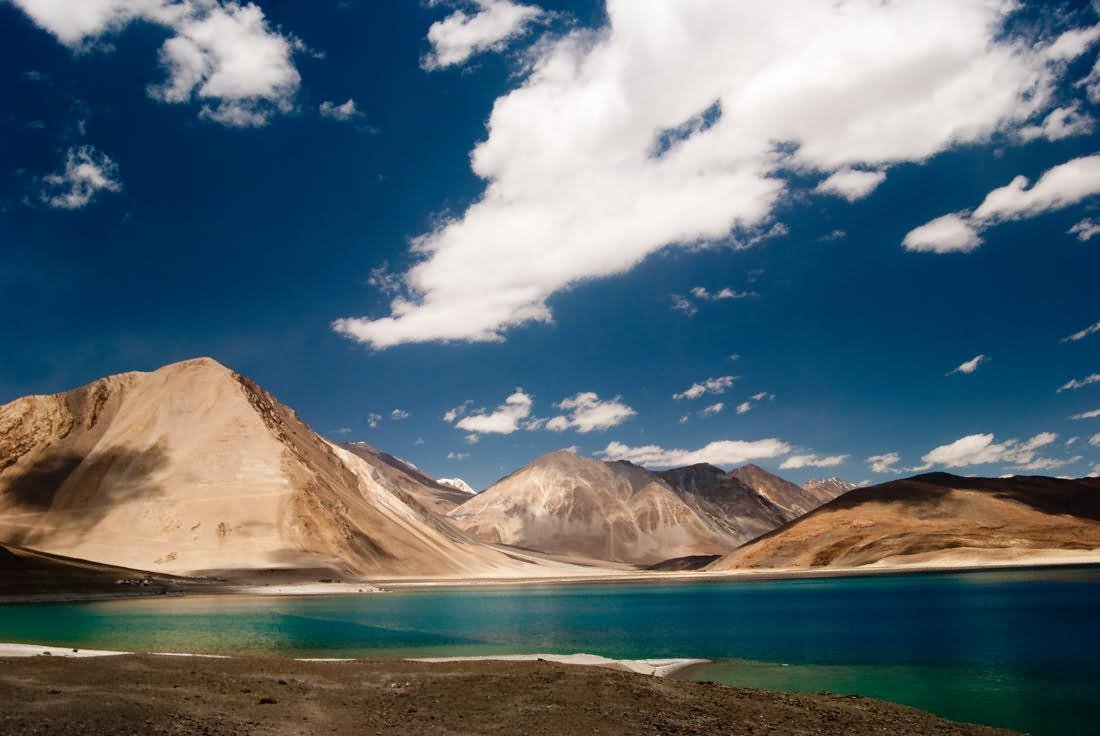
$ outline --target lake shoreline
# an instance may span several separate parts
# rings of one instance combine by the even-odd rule
[[[0,675],[0,700],[22,706],[0,711],[0,732],[98,735],[126,732],[197,734],[222,733],[323,733],[336,735],[434,733],[525,733],[531,736],[549,736],[564,733],[658,733],[679,735],[711,733],[798,734],[870,736],[887,732],[899,736],[1008,736],[1009,731],[945,720],[924,711],[870,698],[822,694],[784,693],[655,677],[600,667],[574,666],[547,661],[392,661],[310,662],[276,657],[192,658],[122,655],[94,659],[44,656],[5,660]]]
[[[118,600],[144,600],[166,597],[226,596],[231,597],[305,597],[335,595],[369,595],[427,590],[602,584],[635,584],[640,585],[683,582],[742,582],[957,573],[1091,567],[1100,565],[1100,553],[1052,553],[1010,559],[978,562],[968,559],[953,563],[931,561],[906,564],[882,564],[843,568],[802,568],[754,569],[727,571],[610,571],[577,576],[513,577],[375,577],[361,580],[281,582],[268,584],[247,583],[177,578],[170,587],[163,584],[150,590],[128,587],[116,592],[97,587],[93,591],[76,589],[54,592],[30,592],[0,595],[0,605],[94,602]]]

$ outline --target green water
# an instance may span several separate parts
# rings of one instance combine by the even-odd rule
[[[375,595],[284,598],[171,598],[93,603],[0,606],[0,640],[110,649],[220,653],[262,652],[317,657],[397,656],[553,652],[589,652],[617,658],[702,657],[715,662],[687,672],[685,677],[772,689],[863,694],[919,707],[947,717],[1043,734],[1095,733],[1100,726],[1100,566],[1036,571],[1001,571],[776,581],[558,585],[449,589]]]

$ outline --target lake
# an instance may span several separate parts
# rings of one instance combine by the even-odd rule
[[[1100,722],[1100,566],[1052,569],[889,575],[820,579],[548,585],[434,589],[361,596],[168,598],[67,604],[0,605],[0,640],[107,649],[209,653],[276,653],[290,656],[373,657],[550,652],[588,652],[617,658],[700,657],[714,662],[685,672],[686,677],[771,689],[862,694],[919,707],[950,718],[1002,726],[1044,735],[1082,733]]]

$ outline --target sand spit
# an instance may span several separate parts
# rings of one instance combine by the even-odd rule
[[[527,734],[531,736],[570,734],[714,734],[783,736],[917,736],[998,736],[1009,732],[947,721],[914,709],[860,697],[779,693],[652,677],[598,667],[575,667],[547,661],[481,661],[441,662],[377,661],[318,663],[271,657],[218,660],[141,656],[95,658],[35,657],[5,660],[0,668],[0,703],[18,703],[20,707],[0,708],[0,733],[16,735],[87,736],[124,733],[219,734],[323,734],[337,736],[432,734]]]
[[[579,653],[570,655],[548,654],[503,655],[429,658],[414,658],[409,661],[436,663],[452,662],[495,661],[518,662],[547,661],[562,664],[581,666],[591,666],[628,671],[640,674],[663,677],[693,665],[706,663],[710,660],[679,658],[628,660],[630,659],[611,659],[596,655]]]

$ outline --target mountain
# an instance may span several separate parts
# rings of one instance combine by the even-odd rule
[[[441,478],[436,481],[437,483],[457,490],[467,495],[476,495],[477,491],[470,486],[461,478]]]
[[[878,564],[982,564],[993,561],[1026,561],[1030,557],[1069,552],[1100,554],[1100,478],[1066,480],[1042,477],[965,478],[943,473],[933,473],[865,488],[854,489],[790,524],[741,547],[711,565],[712,570],[797,567],[847,567]]]
[[[780,508],[788,522],[803,515],[834,498],[835,494],[830,495],[830,490],[823,488],[805,489],[772,473],[754,464],[748,464],[730,471],[728,475],[740,481]]]
[[[628,462],[605,463],[562,450],[542,457],[502,479],[448,514],[456,525],[485,541],[506,544],[549,553],[636,564],[653,564],[670,558],[717,554],[733,549],[737,542],[725,528],[697,514],[661,477]]]
[[[740,543],[755,538],[780,526],[788,521],[785,511],[737,478],[712,465],[703,463],[656,473],[679,493],[686,503],[700,514],[715,521]]]
[[[823,497],[827,496],[830,499],[835,498],[855,488],[855,484],[845,480],[835,477],[828,477],[830,478],[813,479],[803,484],[802,489],[813,497]]]
[[[424,508],[443,501],[439,488],[413,488],[417,478],[366,451],[361,454],[327,443],[260,386],[210,359],[202,358],[166,366],[153,372],[117,374],[58,395],[25,397],[0,407],[0,543],[111,565],[161,573],[232,574],[273,568],[335,571],[341,574],[475,574],[532,569],[541,563],[482,545]]]
[[[444,515],[468,499],[468,494],[441,480],[437,481],[428,476],[410,463],[378,449],[364,442],[342,443],[340,447],[367,461],[373,468],[372,478],[403,499],[406,503],[426,509],[435,514]]]

